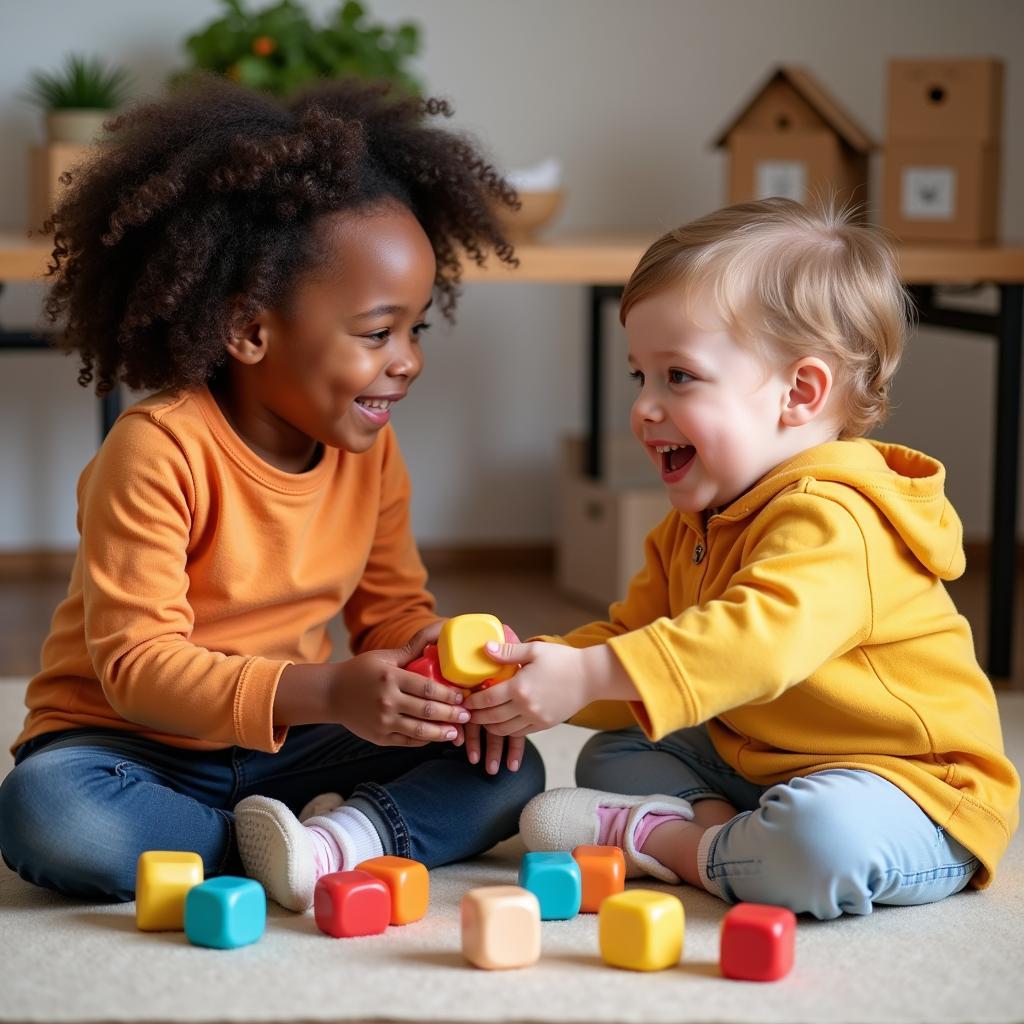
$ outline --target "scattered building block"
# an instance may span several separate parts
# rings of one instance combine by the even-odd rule
[[[796,921],[794,913],[787,908],[753,903],[740,903],[731,908],[723,917],[720,934],[720,964],[723,975],[733,979],[757,981],[773,981],[784,977],[794,964]]]
[[[230,876],[218,876],[193,887],[185,897],[184,930],[189,941],[196,945],[220,949],[238,948],[256,942],[264,933],[266,921],[266,896],[262,886],[252,879]]]
[[[572,855],[579,866],[581,873],[582,893],[580,911],[584,913],[598,913],[602,901],[609,896],[624,890],[626,871],[624,855],[621,849],[613,846],[581,845],[574,849]]]
[[[556,920],[572,918],[580,912],[582,893],[582,883],[580,867],[569,852],[528,852],[522,856],[519,874],[519,885],[534,894],[539,901],[541,920]]]
[[[391,902],[390,925],[402,925],[419,920],[427,913],[429,901],[429,873],[422,863],[412,859],[394,856],[380,856],[357,865],[357,870],[364,871],[376,877],[386,884],[390,892]]]
[[[420,656],[404,666],[407,671],[414,672],[433,680],[451,685],[444,677],[440,664],[436,645],[426,644]]]
[[[391,918],[391,896],[387,885],[372,874],[359,870],[337,872],[325,875],[317,882],[314,893],[314,918],[320,930],[333,937],[352,937],[379,934],[385,931]]]
[[[182,930],[184,926],[184,910],[187,893],[204,879],[203,861],[197,853],[186,851],[145,851],[138,857],[136,875],[136,924],[139,929],[147,931]]]
[[[491,614],[476,613],[456,616],[446,621],[442,627],[438,640],[438,655],[443,676],[452,683],[471,689],[486,681],[502,681],[510,678],[518,671],[515,665],[500,666],[485,653],[484,646],[490,640],[502,645],[506,639],[506,633],[501,621]]]
[[[472,889],[465,893],[461,902],[462,953],[470,963],[480,968],[489,970],[518,968],[531,965],[539,959],[541,948],[540,904],[534,894],[518,886],[492,886]]]
[[[599,941],[602,958],[611,966],[640,971],[655,971],[674,966],[680,959],[683,947],[685,917],[682,903],[675,896],[651,890],[633,889],[607,897],[602,903],[599,912]]]

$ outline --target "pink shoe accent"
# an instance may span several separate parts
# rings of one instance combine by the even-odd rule
[[[305,825],[310,837],[315,865],[315,872],[317,881],[324,875],[343,870],[344,856],[334,837],[327,830],[315,825]]]
[[[600,823],[597,845],[605,845],[622,847],[626,825],[631,809],[630,807],[609,807],[601,805],[596,808]]]

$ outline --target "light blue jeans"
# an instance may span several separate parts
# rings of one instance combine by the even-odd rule
[[[0,848],[5,862],[28,881],[81,899],[121,901],[133,899],[136,861],[141,852],[154,849],[195,851],[202,857],[206,875],[243,873],[234,837],[234,805],[247,795],[260,794],[281,800],[297,813],[308,800],[323,791],[337,791],[375,824],[385,853],[416,859],[431,867],[475,856],[517,832],[519,815],[526,803],[544,788],[544,764],[535,747],[527,743],[520,771],[486,775],[482,764],[470,765],[464,749],[445,742],[414,748],[377,746],[334,724],[292,727],[280,752],[272,754],[236,747],[206,752],[172,747],[128,733],[93,728],[41,735],[18,748],[15,767],[0,786]]]
[[[581,751],[575,771],[578,786],[627,794],[669,794],[694,802],[706,799],[725,800],[741,812],[724,825],[707,830],[698,855],[698,865],[707,890],[728,902],[755,902],[782,906],[823,919],[871,913],[873,904],[916,905],[937,901],[965,888],[980,862],[933,821],[899,788],[872,772],[846,769],[828,770],[766,787],[749,782],[720,759],[704,726],[681,730],[654,742],[638,727],[593,735]]]

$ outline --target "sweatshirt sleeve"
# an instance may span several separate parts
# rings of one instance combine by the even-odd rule
[[[186,562],[196,491],[189,461],[177,442],[160,426],[142,415],[127,415],[117,423],[103,445],[79,496],[86,643],[96,676],[111,707],[125,719],[160,732],[190,737],[216,744],[277,752],[287,731],[274,728],[272,712],[277,683],[287,662],[214,652],[190,642],[195,620],[188,598],[189,584]]]
[[[866,638],[872,630],[872,606],[865,542],[853,514],[832,499],[796,492],[778,499],[750,526],[742,565],[719,598],[689,607],[673,618],[661,617],[642,627],[608,640],[640,694],[642,703],[632,705],[638,721],[654,740],[674,730],[699,724],[740,705],[769,702]]]
[[[384,445],[380,506],[374,539],[362,577],[346,604],[343,612],[353,653],[402,646],[421,628],[437,620],[434,598],[426,589],[427,574],[419,555],[411,529],[409,507],[411,488],[407,470],[394,433],[389,428],[380,440]]]

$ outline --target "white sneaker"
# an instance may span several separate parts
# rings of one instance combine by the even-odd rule
[[[634,832],[646,813],[674,814],[690,821],[693,817],[692,805],[684,799],[660,794],[643,796],[618,794],[577,787],[551,789],[532,798],[522,812],[519,824],[521,834],[528,851],[571,851],[578,845],[598,845],[602,828],[597,808],[630,808],[622,843],[628,878],[648,874],[665,882],[678,883],[680,878],[654,858],[638,850],[634,843]]]
[[[326,815],[344,804],[344,800],[341,795],[335,792],[321,793],[307,802],[298,815],[300,822],[305,822],[309,818]]]
[[[264,796],[254,795],[242,800],[234,809],[237,843],[246,875],[260,882],[270,898],[289,910],[303,912],[312,906],[317,874],[315,857],[309,832],[284,803]]]

